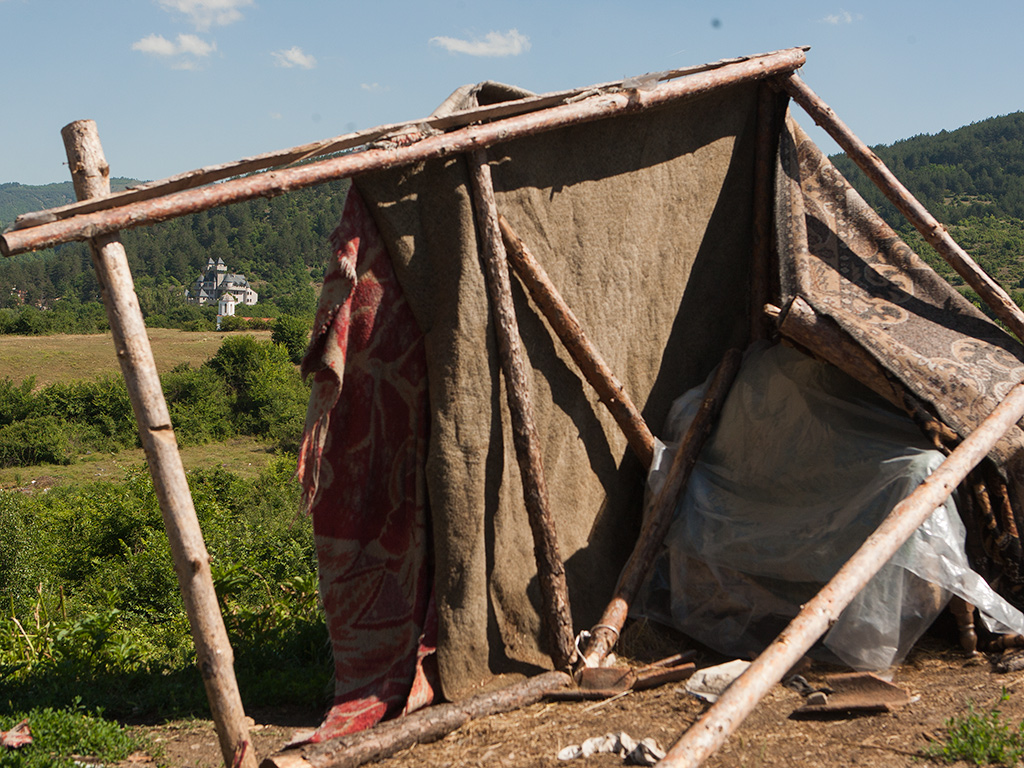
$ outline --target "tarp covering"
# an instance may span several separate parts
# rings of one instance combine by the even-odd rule
[[[780,143],[776,209],[782,279],[782,303],[799,294],[818,312],[833,319],[916,397],[931,405],[940,418],[962,436],[968,435],[1024,376],[1024,348],[925,264],[854,190],[799,127],[791,122]],[[987,555],[999,565],[1000,590],[1019,606],[1024,606],[1024,576],[1020,572],[1021,545],[1018,535],[1024,488],[1024,431],[1016,425],[997,444],[990,456],[1005,476],[1013,505],[985,521],[981,532]],[[979,527],[980,519],[967,520],[969,530]]]

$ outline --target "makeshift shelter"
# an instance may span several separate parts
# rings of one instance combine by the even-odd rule
[[[804,51],[792,50],[541,97],[490,83],[460,90],[432,117],[183,177],[98,204],[27,219],[0,242],[5,254],[113,232],[121,228],[345,176],[355,177],[327,275],[305,370],[315,378],[300,469],[313,513],[322,568],[321,585],[336,657],[337,699],[319,737],[330,740],[443,697],[454,701],[574,662],[573,633],[591,630],[581,656],[596,664],[616,639],[648,551],[659,544],[664,502],[643,518],[644,477],[652,448],[643,424],[661,425],[674,398],[719,370],[711,391],[728,390],[727,362],[752,341],[784,337],[839,366],[915,418],[950,459],[935,471],[950,491],[985,454],[989,456],[967,483],[972,505],[966,512],[973,563],[1009,600],[1019,603],[1021,442],[1019,388],[1024,348],[931,272],[860,199],[795,125],[784,120],[787,91],[824,121],[832,118],[795,75]],[[927,215],[910,206],[915,222],[1020,337],[1024,316]],[[510,252],[532,253],[576,316],[573,320],[604,359],[585,363],[548,307],[559,300],[534,277],[509,284],[501,233]],[[342,156],[193,190],[175,191],[241,172],[342,149]],[[876,159],[832,121],[837,138],[870,168]],[[568,683],[564,674],[529,690],[530,697]],[[765,680],[788,670],[779,654]],[[822,632],[789,647],[802,653]],[[998,428],[988,416],[1004,398]],[[670,497],[686,473],[673,471]],[[696,762],[712,745],[687,752]],[[639,530],[642,547],[629,556]],[[311,752],[306,763],[328,764]]]

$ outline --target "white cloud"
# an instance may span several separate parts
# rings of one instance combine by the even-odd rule
[[[177,52],[177,48],[174,43],[159,35],[155,34],[151,34],[131,44],[131,49],[149,54],[161,56],[173,56]]]
[[[206,57],[216,50],[216,44],[202,39],[195,35],[187,34],[178,35],[176,41],[171,41],[158,34],[151,34],[132,44],[131,49],[150,55],[171,59],[176,59],[172,65],[175,69],[193,70],[198,68],[198,59]]]
[[[178,48],[180,53],[201,57],[207,56],[216,49],[216,45],[205,41],[195,35],[187,34],[178,35]]]
[[[275,58],[276,64],[278,66],[287,68],[298,67],[305,69],[313,69],[316,65],[316,59],[311,55],[305,54],[299,46],[294,46],[286,50],[273,51],[271,55]]]
[[[373,92],[377,91],[388,90],[375,81],[374,83],[362,83],[359,87],[363,90]]]
[[[863,18],[861,14],[854,15],[847,11],[843,10],[836,14],[831,14],[821,19],[821,22],[834,25],[847,24],[851,24]]]
[[[528,37],[519,33],[517,29],[511,29],[507,33],[493,32],[487,33],[482,40],[463,40],[450,37],[440,36],[431,38],[429,42],[454,53],[461,53],[473,56],[500,57],[507,56],[516,56],[530,49],[530,42]]]
[[[200,32],[208,31],[212,26],[224,26],[243,19],[241,9],[252,4],[254,0],[158,0],[161,7],[169,11],[176,11],[186,16],[191,24]]]
[[[283,118],[283,114],[280,112],[278,112],[274,111],[276,112],[271,112],[269,115],[271,119],[275,120],[279,120]]]

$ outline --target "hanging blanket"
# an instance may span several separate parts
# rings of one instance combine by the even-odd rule
[[[748,334],[753,152],[757,86],[747,83],[647,113],[594,122],[504,143],[488,150],[498,207],[538,259],[650,424],[660,424],[677,392],[702,380],[730,346],[744,346]],[[440,676],[446,698],[457,699],[508,680],[505,675],[534,674],[552,663],[541,641],[540,599],[534,556],[483,275],[465,158],[456,156],[359,176],[355,181],[380,229],[426,345],[431,422],[426,468],[433,531]],[[629,451],[625,437],[515,279],[513,294],[526,359],[550,506],[566,571],[575,631],[590,629],[600,616],[638,531],[645,469]]]
[[[422,336],[396,282],[388,254],[357,190],[349,191],[341,223],[331,237],[334,257],[327,271],[310,349],[303,363],[304,375],[314,374],[299,469],[313,521],[320,585],[335,661],[335,703],[314,739],[322,740],[361,730],[388,716],[429,704],[433,698],[432,663],[434,637],[423,460],[427,429],[425,357]]]

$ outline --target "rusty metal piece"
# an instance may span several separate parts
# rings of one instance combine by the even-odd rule
[[[1024,415],[1024,384],[1018,384],[981,424],[963,441],[939,467],[894,509],[835,576],[800,612],[781,634],[725,692],[719,700],[677,742],[659,765],[663,768],[697,767],[727,739],[764,696],[831,625],[843,610],[896,551],[953,491],[972,468],[980,462],[1004,433]]]
[[[652,667],[637,671],[636,680],[633,686],[633,690],[644,690],[675,682],[680,682],[687,679],[695,673],[696,665],[690,662],[665,667]]]
[[[773,54],[695,73],[649,90],[598,94],[583,100],[480,125],[472,125],[447,133],[428,137],[407,147],[373,149],[323,160],[296,167],[231,180],[202,188],[179,191],[156,199],[134,202],[110,210],[93,212],[6,233],[0,236],[0,254],[8,256],[161,221],[259,197],[268,197],[325,182],[473,150],[518,138],[613,116],[653,109],[681,99],[696,97],[727,86],[764,79],[795,70],[805,63],[804,48],[793,48]]]
[[[907,692],[895,685],[867,672],[853,672],[826,677],[826,684],[832,692],[827,694],[819,691],[808,697],[804,705],[792,713],[792,717],[808,717],[865,712],[886,712],[905,705],[911,700]]]

